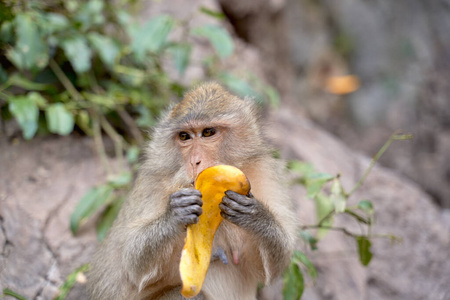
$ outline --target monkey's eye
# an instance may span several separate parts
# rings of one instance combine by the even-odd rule
[[[205,128],[202,133],[202,136],[205,137],[209,137],[215,134],[216,133],[216,129],[214,128]]]
[[[185,141],[191,138],[189,134],[186,132],[180,132],[179,135],[179,137],[181,141]]]

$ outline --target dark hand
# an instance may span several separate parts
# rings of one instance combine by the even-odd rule
[[[221,203],[218,205],[221,210],[221,216],[225,219],[247,230],[257,231],[261,224],[262,223],[269,222],[272,216],[268,210],[257,200],[254,197],[251,193],[247,196],[231,191],[226,191]]]
[[[199,217],[202,213],[202,205],[203,203],[201,198],[202,196],[201,192],[195,189],[191,188],[184,188],[174,193],[170,196],[169,203],[169,212],[170,216],[176,223],[184,225],[194,224],[198,222]]]

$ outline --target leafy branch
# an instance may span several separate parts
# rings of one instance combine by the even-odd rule
[[[362,176],[350,192],[346,192],[340,181],[341,174],[334,176],[329,174],[316,172],[313,167],[309,164],[297,161],[290,162],[289,167],[297,176],[294,182],[300,183],[306,187],[308,197],[315,201],[317,218],[318,220],[317,224],[304,225],[300,227],[300,237],[309,244],[312,250],[317,250],[319,240],[329,231],[337,231],[355,240],[358,250],[359,259],[362,265],[367,266],[370,262],[373,255],[371,251],[371,240],[375,238],[387,238],[393,241],[399,241],[400,239],[390,234],[372,234],[372,228],[375,212],[372,202],[368,200],[362,200],[358,202],[356,206],[348,206],[349,199],[357,189],[362,186],[376,163],[394,140],[407,140],[413,137],[409,134],[400,134],[396,131],[388,140],[375,155]],[[300,299],[304,289],[304,279],[301,270],[300,265],[305,265],[305,260],[301,261],[297,259],[299,253],[294,253],[290,266],[285,273],[285,284],[283,294],[285,300],[296,299]],[[341,227],[333,226],[334,217],[338,215],[346,215],[354,219],[357,223],[361,225],[362,233],[356,233],[345,227]],[[327,183],[332,183],[329,189],[324,188]],[[312,229],[316,232],[315,236],[310,232]],[[316,274],[310,277],[315,278]]]

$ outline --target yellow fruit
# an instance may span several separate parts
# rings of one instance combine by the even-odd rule
[[[240,170],[232,166],[224,165],[218,165],[206,169],[199,174],[196,180],[195,187],[202,193],[203,207],[202,205],[203,213],[200,215],[198,224],[187,225],[187,234],[182,252],[180,264],[180,273],[183,285],[181,293],[184,297],[189,298],[196,296],[201,290],[210,262],[212,250],[212,246],[215,233],[223,219],[220,214],[219,205],[224,195],[225,191],[230,190],[245,195],[250,191],[250,185],[244,173]]]

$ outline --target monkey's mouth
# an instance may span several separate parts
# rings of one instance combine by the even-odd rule
[[[192,180],[191,183],[192,186],[194,186],[195,182],[195,180]]]

